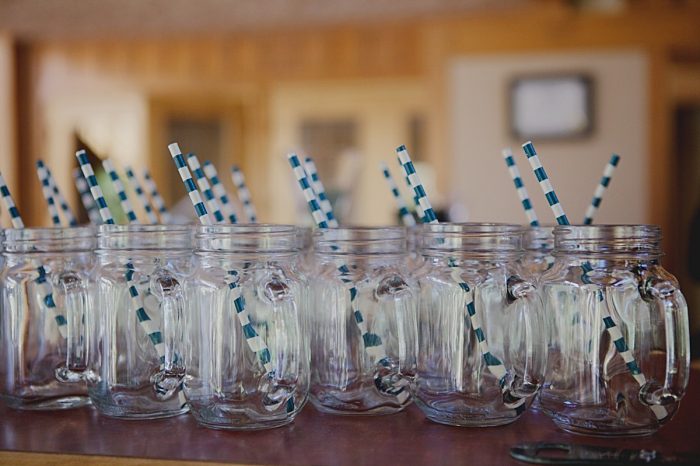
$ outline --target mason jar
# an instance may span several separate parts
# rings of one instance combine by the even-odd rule
[[[408,272],[407,260],[406,229],[399,227],[382,228],[338,228],[318,230],[314,238],[316,264],[311,283],[313,306],[309,317],[311,328],[311,355],[312,367],[311,400],[316,408],[326,413],[365,415],[394,413],[403,410],[410,402],[409,382],[415,370],[418,288]]]
[[[309,387],[309,354],[307,329],[303,319],[307,283],[300,274],[301,261],[300,232],[293,226],[251,224],[204,226],[198,227],[196,235],[196,268],[188,286],[189,306],[186,323],[185,393],[193,414],[199,423],[209,428],[238,430],[272,428],[291,423],[306,403]]]
[[[439,423],[460,426],[492,426],[510,423],[519,418],[529,405],[544,380],[546,357],[545,328],[542,303],[532,277],[520,262],[523,252],[523,226],[501,224],[445,224],[426,224],[422,227],[421,252],[427,262],[417,273],[420,290],[420,314],[418,336],[418,361],[413,393],[415,401],[429,419]]]
[[[523,246],[524,245],[525,252],[521,261],[529,274],[539,280],[543,273],[549,269],[554,262],[553,250],[554,246],[553,226],[527,226],[525,230]]]
[[[85,325],[89,321],[88,306],[90,298],[89,273],[94,263],[95,231],[88,227],[79,228],[11,229],[5,231],[4,252],[4,264],[0,278],[1,299],[0,306],[0,396],[11,408],[40,410],[74,408],[88,404],[86,380],[89,376],[88,361],[90,357],[89,334]]]
[[[182,390],[182,383],[185,373],[185,352],[188,348],[182,346],[183,317],[185,310],[184,280],[191,267],[192,248],[192,228],[186,225],[101,225],[98,232],[97,266],[92,274],[96,289],[95,318],[90,327],[94,333],[95,353],[91,366],[96,375],[88,381],[88,389],[91,400],[100,413],[111,417],[131,419],[147,419],[167,417],[185,413],[187,408]]]
[[[661,230],[657,227],[645,225],[600,225],[596,226],[561,226],[554,228],[556,264],[542,276],[542,290],[551,330],[547,379],[540,398],[541,407],[561,429],[575,433],[602,436],[646,435],[654,432],[675,414],[687,387],[689,371],[689,335],[687,306],[676,279],[660,265]]]

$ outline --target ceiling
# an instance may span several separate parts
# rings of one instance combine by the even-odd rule
[[[223,33],[247,30],[299,27],[318,25],[330,26],[336,24],[359,22],[386,21],[416,18],[428,15],[445,15],[490,10],[510,9],[528,4],[532,0],[0,0],[0,31],[5,30],[18,37],[32,39],[118,37],[139,37],[160,35]]]

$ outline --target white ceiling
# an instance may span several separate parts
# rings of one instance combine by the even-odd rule
[[[99,37],[138,37],[159,35],[222,33],[246,30],[313,26],[416,18],[428,15],[443,15],[467,13],[476,11],[506,9],[525,5],[532,0],[0,0],[0,31],[5,30],[19,37],[37,39]]]

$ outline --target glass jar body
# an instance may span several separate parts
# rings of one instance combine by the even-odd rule
[[[36,229],[9,230],[4,253],[5,262],[0,277],[1,298],[0,303],[0,358],[4,362],[0,367],[0,395],[11,408],[39,410],[75,408],[88,404],[86,379],[90,376],[88,365],[90,357],[87,323],[90,319],[88,306],[94,292],[89,286],[89,274],[94,265],[94,231],[90,228]]]

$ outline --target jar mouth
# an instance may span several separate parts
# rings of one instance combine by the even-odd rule
[[[524,239],[524,248],[529,251],[551,251],[554,247],[554,225],[542,225],[540,226],[528,226],[525,232]]]
[[[220,224],[216,225],[197,226],[195,230],[195,247],[198,251],[211,252],[252,253],[265,253],[276,254],[297,252],[301,249],[304,238],[303,230],[293,225],[267,224]]]
[[[422,224],[419,244],[422,255],[431,256],[458,255],[463,257],[472,255],[482,257],[508,255],[516,256],[523,252],[523,237],[526,231],[526,227],[514,224],[496,223],[443,223],[439,224]]]
[[[404,227],[389,226],[385,227],[344,227],[315,230],[313,238],[313,246],[316,253],[331,255],[359,255],[402,254],[407,252],[407,233]]]
[[[79,227],[60,227],[38,228],[6,229],[4,233],[5,238],[3,243],[5,251],[9,253],[18,252],[28,253],[35,252],[68,252],[91,251],[95,249],[96,243],[96,229],[92,226],[83,226]]]
[[[620,225],[565,225],[554,227],[555,253],[578,254],[617,255],[621,254],[628,255],[657,256],[661,255],[660,243],[662,238],[660,226],[652,225],[618,224]]]
[[[192,225],[130,224],[125,225],[113,224],[101,224],[98,230],[98,249],[135,250],[155,250],[164,249],[174,251],[190,250],[192,246]]]

